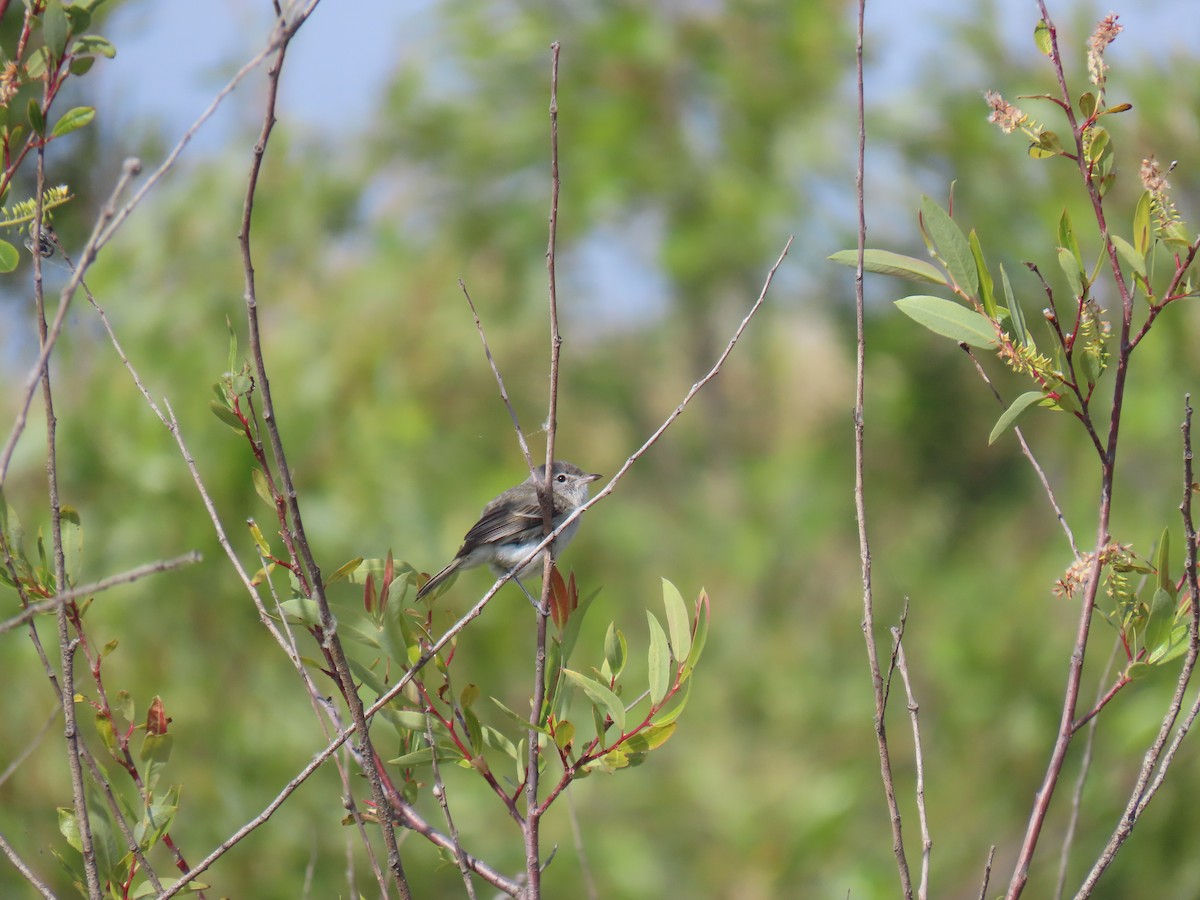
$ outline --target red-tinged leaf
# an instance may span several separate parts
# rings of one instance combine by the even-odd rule
[[[161,697],[155,696],[152,700],[147,713],[146,728],[148,735],[159,735],[167,733],[170,720],[165,713],[165,709]]]
[[[368,614],[374,614],[377,607],[376,600],[376,591],[373,573],[368,573],[364,585],[364,608]]]

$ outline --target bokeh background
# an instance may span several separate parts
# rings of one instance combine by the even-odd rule
[[[599,596],[580,644],[580,668],[600,660],[603,629],[614,620],[642,658],[646,608],[659,611],[659,577],[713,598],[713,628],[679,732],[640,769],[584,780],[571,794],[599,897],[890,897],[898,887],[874,744],[853,502],[853,297],[851,273],[824,258],[854,244],[854,12],[845,2],[573,3],[503,2],[325,3],[305,25],[284,70],[284,93],[256,208],[254,246],[271,381],[310,536],[327,573],[354,556],[395,555],[431,572],[447,561],[484,501],[521,477],[523,463],[457,282],[471,289],[522,422],[533,433],[545,415],[549,42],[563,43],[559,91],[562,186],[558,272],[564,348],[558,445],[561,457],[612,474],[714,361],[790,233],[797,237],[764,309],[721,374],[588,521],[563,561]],[[962,354],[890,308],[907,286],[876,277],[868,284],[867,495],[880,629],[911,603],[906,641],[922,713],[934,897],[976,897],[989,846],[997,845],[993,894],[1003,889],[1051,746],[1077,610],[1051,590],[1071,559],[1067,543],[1012,437],[986,445],[999,409]],[[167,778],[185,786],[174,838],[196,860],[271,799],[323,743],[290,665],[266,634],[227,563],[172,440],[141,402],[91,311],[78,302],[55,360],[63,498],[83,515],[87,580],[196,548],[203,564],[106,593],[88,614],[93,641],[120,640],[104,663],[107,687],[166,703],[177,745]],[[1054,269],[1054,229],[1063,207],[1072,210],[1086,254],[1098,247],[1069,164],[1029,160],[1022,141],[986,123],[985,89],[1013,96],[1053,90],[1052,72],[1033,47],[1034,5],[868,4],[868,244],[923,255],[914,215],[922,192],[944,202],[954,181],[956,218],[978,231],[992,264],[1003,261],[1030,316],[1045,303],[1023,260]],[[245,564],[255,559],[242,520],[270,516],[251,486],[249,452],[207,409],[226,364],[229,321],[246,346],[237,228],[264,82],[261,72],[240,89],[104,253],[88,280],[154,396],[168,398]],[[52,147],[50,180],[69,182],[79,199],[54,222],[68,247],[79,247],[126,154],[155,165],[225,80],[266,38],[269,5],[128,2],[108,4],[99,28],[119,49],[78,84],[71,101],[98,107],[96,125]],[[1109,97],[1135,107],[1110,121],[1121,174],[1108,202],[1117,229],[1128,229],[1142,156],[1182,161],[1172,180],[1182,214],[1199,218],[1200,11],[1184,0],[1117,9],[1127,30],[1110,49]],[[1170,310],[1134,362],[1114,511],[1113,536],[1147,554],[1166,524],[1178,536],[1182,394],[1199,388],[1194,309]],[[40,742],[0,791],[0,832],[58,888],[56,807],[70,805],[58,720],[39,736],[54,703],[25,636],[0,637],[0,769]],[[346,897],[346,835],[336,776],[325,771],[209,875],[218,897]],[[1189,746],[1096,896],[1191,898],[1200,890],[1197,750]],[[1173,683],[1169,672],[1128,689],[1103,716],[1066,883],[1072,890],[1111,831]],[[507,592],[460,639],[461,672],[516,709],[525,705],[533,637],[528,604]],[[1082,548],[1094,543],[1097,463],[1068,418],[1039,411],[1024,422]],[[466,847],[506,871],[523,865],[518,831],[468,773],[451,772],[451,798]],[[35,346],[25,265],[0,294],[0,421],[10,422]],[[5,489],[31,533],[45,525],[44,432],[34,416]],[[1085,39],[1107,6],[1053,4],[1074,93],[1085,90]],[[543,828],[559,851],[546,875],[547,897],[585,895],[564,803]],[[1052,896],[1078,747],[1047,825],[1028,896]],[[459,876],[416,839],[403,846],[416,897],[461,895]],[[918,858],[911,743],[901,702],[890,719],[911,861]],[[1084,697],[1102,688],[1114,633],[1095,627]],[[449,621],[491,582],[474,572],[441,601]],[[8,864],[0,865],[0,896],[31,895]],[[988,361],[1006,397],[1025,388]]]

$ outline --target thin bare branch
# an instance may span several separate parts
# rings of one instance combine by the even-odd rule
[[[47,900],[57,900],[55,895],[34,873],[2,835],[0,835],[0,850],[7,858],[24,879]]]
[[[1200,585],[1197,572],[1197,539],[1192,508],[1194,475],[1191,433],[1192,411],[1189,394],[1185,399],[1184,421],[1181,428],[1183,436],[1183,497],[1180,507],[1185,529],[1186,547],[1186,573],[1191,605],[1191,616],[1189,624],[1189,646],[1176,684],[1176,688],[1155,738],[1147,751],[1125,810],[1109,840],[1088,874],[1076,895],[1077,900],[1090,896],[1102,874],[1108,869],[1144,811],[1161,786],[1179,748],[1200,713],[1200,696],[1195,700],[1187,715],[1179,725],[1168,747],[1167,742],[1181,709],[1184,695],[1200,655]]]
[[[1073,555],[1078,559],[1080,556],[1073,533],[1058,502],[1044,470],[1032,452],[1020,427],[1014,425],[1013,430],[1017,438],[1023,454],[1034,470],[1040,482],[1057,519],[1067,538]],[[1002,408],[1007,408],[1004,400],[971,348],[965,344],[961,345],[974,364],[977,372]]]
[[[0,635],[24,624],[36,616],[79,598],[97,594],[117,585],[134,582],[149,575],[172,570],[201,561],[201,555],[194,551],[174,558],[156,561],[56,595],[48,599],[30,605],[18,615],[0,623]]]
[[[908,611],[906,603],[900,626],[891,628],[896,666],[904,686],[913,733],[916,776],[915,792],[922,842],[922,863],[917,895],[922,900],[927,900],[929,893],[929,874],[931,853],[933,844],[928,825],[925,797],[924,765],[919,716],[919,705],[916,700],[909,675],[903,641],[903,630]]]
[[[881,773],[892,832],[892,843],[903,895],[908,900],[913,897],[913,886],[904,844],[901,819],[896,794],[886,727],[886,689],[880,665],[875,626],[871,552],[867,524],[864,465],[865,452],[865,369],[864,262],[866,242],[866,221],[864,191],[866,135],[863,61],[865,0],[859,0],[857,11],[856,50],[856,91],[858,130],[855,188],[858,218],[855,281],[856,331],[856,386],[854,411],[855,467],[854,499],[859,538],[863,597],[862,628],[865,640],[874,699],[874,726]]]

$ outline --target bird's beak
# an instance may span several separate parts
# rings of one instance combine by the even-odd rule
[[[584,483],[590,483],[601,479],[604,475],[597,473],[590,473],[585,475],[583,479]]]

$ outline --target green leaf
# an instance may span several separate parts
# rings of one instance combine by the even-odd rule
[[[1059,246],[1070,250],[1076,261],[1077,266],[1082,272],[1083,266],[1082,255],[1068,210],[1064,209],[1060,217],[1058,225],[1058,234]]]
[[[28,57],[25,64],[25,70],[27,78],[31,81],[36,81],[41,79],[45,74],[49,64],[48,63],[49,52],[45,47],[37,47]],[[10,145],[17,142],[14,140],[10,139]]]
[[[1036,46],[1039,51],[1048,57],[1052,55],[1052,43],[1049,28],[1044,19],[1039,21],[1035,27],[1034,36],[1034,41]]]
[[[1160,586],[1155,590],[1144,634],[1144,646],[1148,652],[1152,652],[1164,645],[1169,637],[1174,615],[1175,604],[1169,592]]]
[[[400,768],[418,768],[428,765],[432,762],[435,750],[427,745],[409,753],[386,760],[387,764],[396,766]],[[441,753],[438,758],[443,758]]]
[[[1033,342],[1026,325],[1022,311],[1013,293],[1008,277],[1002,263],[1000,269],[1002,286],[1013,331],[1012,337],[1022,346],[1033,348]]]
[[[1134,247],[1140,255],[1144,258],[1148,255],[1151,244],[1151,194],[1147,191],[1142,194],[1135,209],[1132,234]]]
[[[690,675],[701,655],[706,643],[709,626],[709,613],[710,603],[706,591],[702,589],[696,603],[696,624],[695,631],[692,637],[692,646],[686,661],[682,667],[680,677],[681,682],[685,681]]]
[[[1169,528],[1164,528],[1160,539],[1155,558],[1156,579],[1158,588],[1169,591],[1173,600],[1175,589],[1170,573],[1170,536]]]
[[[660,711],[653,719],[654,724],[659,725],[669,724],[677,720],[685,708],[690,692],[692,681],[686,681],[680,690],[675,693],[668,707]]]
[[[36,99],[30,98],[27,109],[27,118],[33,132],[40,136],[44,134],[45,124],[44,115],[42,110]]]
[[[170,757],[173,744],[173,735],[169,733],[161,734],[154,734],[146,733],[139,752],[139,758],[145,767],[143,776],[145,781],[146,790],[153,792]]]
[[[1066,278],[1073,298],[1077,300],[1082,297],[1084,292],[1083,275],[1072,252],[1068,248],[1059,247],[1057,251],[1058,262]]]
[[[1030,391],[1019,396],[1005,411],[996,423],[991,432],[988,441],[989,445],[993,444],[997,438],[1014,425],[1019,416],[1030,406],[1044,399],[1045,395],[1040,391]]]
[[[979,289],[978,276],[974,259],[969,248],[968,240],[949,214],[927,196],[923,196],[921,203],[921,218],[930,239],[956,285],[971,297],[977,296]]]
[[[15,246],[8,241],[0,240],[0,273],[6,273],[14,271],[19,263],[20,257],[19,252]]]
[[[924,260],[884,250],[866,249],[864,253],[864,270],[874,273],[894,276],[913,281],[949,286],[949,282],[937,268]],[[838,251],[827,258],[832,261],[853,268],[857,267],[858,254],[856,249]]]
[[[580,673],[570,669],[564,669],[562,673],[584,692],[598,711],[603,711],[616,727],[623,732],[625,724],[625,710],[618,696],[605,686],[590,678]]]
[[[50,135],[51,140],[57,138],[79,129],[90,123],[95,117],[95,107],[76,107],[67,111],[55,124]]]
[[[1110,236],[1118,255],[1130,268],[1136,274],[1142,279],[1144,284],[1147,280],[1145,256],[1138,252],[1133,245],[1118,235]]]
[[[981,245],[976,232],[973,228],[968,237],[970,247],[975,263],[980,286],[980,299],[986,315],[995,320],[997,313],[994,291],[994,283],[987,268]]]
[[[614,623],[610,623],[605,637],[604,650],[606,673],[612,680],[618,678],[623,670],[627,660],[627,642],[622,632],[616,628]]]
[[[116,56],[116,48],[106,39],[100,35],[90,34],[79,37],[72,46],[71,50],[72,56],[99,55],[110,59]]]
[[[61,0],[47,0],[43,15],[43,38],[45,46],[49,49],[55,59],[60,59],[63,55],[70,32],[70,26],[64,9]]]
[[[64,505],[61,509],[60,520],[61,543],[64,552],[66,573],[66,585],[59,586],[59,590],[66,590],[70,586],[77,583],[82,563],[83,545],[83,535],[80,515],[74,507]]]
[[[1097,104],[1096,97],[1092,92],[1085,92],[1079,97],[1078,108],[1083,118],[1090,118],[1095,112]]]
[[[646,611],[650,634],[648,657],[648,675],[650,700],[653,706],[657,706],[665,696],[670,686],[671,670],[671,659],[666,635],[661,625],[650,611]]]
[[[215,400],[210,402],[210,408],[216,417],[236,431],[239,435],[243,435],[245,431],[241,422],[231,409]]]
[[[340,566],[325,582],[326,586],[333,584],[341,580],[346,579],[360,567],[363,562],[363,557],[357,557]],[[251,470],[256,472],[259,470]]]
[[[656,723],[633,734],[623,743],[623,749],[627,752],[633,754],[646,754],[663,745],[674,733],[677,727],[676,723]]]
[[[958,342],[981,348],[993,348],[997,343],[995,326],[985,316],[950,300],[926,295],[914,295],[895,301],[895,305],[905,314],[934,333],[950,338]]]
[[[685,603],[678,589],[668,579],[663,579],[663,595],[672,656],[678,661],[686,660],[690,651],[691,643],[691,626],[690,617]]]

